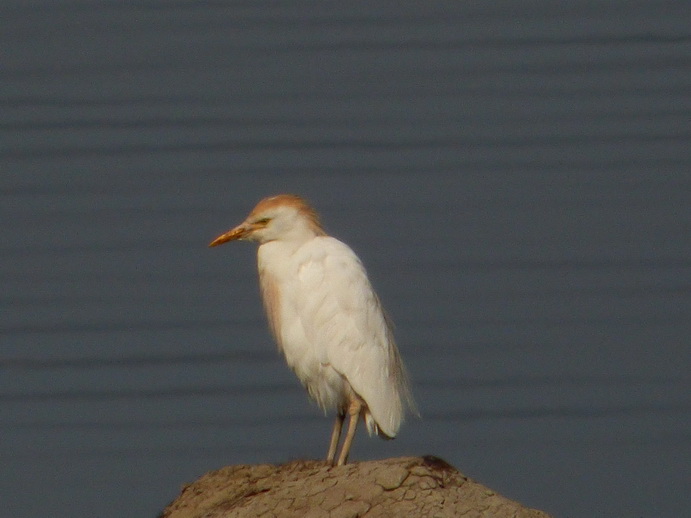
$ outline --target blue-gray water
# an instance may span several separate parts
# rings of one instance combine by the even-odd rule
[[[393,2],[11,1],[0,5],[0,238],[0,506],[9,517],[154,517],[186,481],[227,464],[269,462],[324,455],[331,423],[311,404],[275,350],[265,326],[257,291],[253,245],[233,244],[209,251],[207,242],[241,220],[260,197],[284,191],[306,195],[320,211],[328,229],[359,252],[393,320],[423,418],[409,421],[393,443],[358,436],[353,459],[434,453],[503,494],[561,517],[679,517],[689,512],[691,275],[691,36],[688,2],[465,2],[402,4]]]

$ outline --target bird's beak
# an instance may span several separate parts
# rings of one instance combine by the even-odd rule
[[[244,238],[251,233],[252,229],[244,223],[219,236],[210,243],[208,247],[214,247],[229,241],[236,240],[240,240]]]

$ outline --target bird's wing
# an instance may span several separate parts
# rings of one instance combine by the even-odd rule
[[[357,394],[364,400],[381,431],[391,437],[395,436],[403,418],[404,400],[408,400],[408,391],[405,373],[390,328],[379,301],[368,279],[362,263],[348,246],[331,237],[319,237],[309,244],[297,275],[303,291],[309,295],[303,298],[304,306],[298,311],[308,339],[318,350],[319,359],[322,364],[329,364],[338,372],[345,377]]]

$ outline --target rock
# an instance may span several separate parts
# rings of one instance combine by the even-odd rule
[[[466,477],[444,461],[435,457],[428,456],[420,458],[411,457],[352,463],[338,467],[327,466],[323,461],[294,461],[283,465],[231,466],[208,473],[182,489],[181,493],[161,514],[159,518],[238,518],[242,517],[305,518],[327,517],[332,518],[424,517],[447,518],[462,516],[466,518],[486,517],[499,518],[549,518],[545,512],[527,508],[498,494]]]

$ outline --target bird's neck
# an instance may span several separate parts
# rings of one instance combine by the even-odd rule
[[[287,239],[283,238],[273,240],[260,244],[258,251],[259,257],[263,256],[275,260],[281,260],[291,256],[301,247],[315,237],[301,236],[301,239]]]
[[[297,248],[319,236],[326,235],[321,227],[312,225],[310,221],[301,221],[300,223],[284,229],[279,233],[274,234],[270,239],[261,243],[262,245],[271,242],[276,242],[280,243],[287,248]]]

